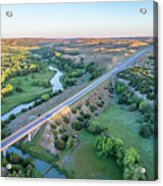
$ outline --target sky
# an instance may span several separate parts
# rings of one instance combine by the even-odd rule
[[[129,1],[131,2],[109,2],[87,3],[65,3],[43,4],[31,4],[9,5],[2,5],[1,8],[1,32],[2,38],[15,37],[35,37],[58,38],[78,38],[101,37],[128,37],[153,36],[153,5],[152,1],[136,2]],[[6,17],[6,11],[13,11],[13,17]],[[145,8],[148,12],[145,14],[140,13],[140,8]]]

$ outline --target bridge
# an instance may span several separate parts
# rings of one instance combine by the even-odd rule
[[[61,103],[57,106],[51,110],[47,112],[40,117],[28,124],[1,141],[1,152],[3,151],[4,156],[5,156],[7,148],[11,146],[15,143],[22,139],[24,137],[28,135],[28,140],[31,141],[31,133],[38,128],[44,124],[48,120],[53,116],[54,116],[60,112],[60,111],[66,107],[71,105],[79,100],[84,96],[94,89],[96,88],[103,83],[109,78],[116,74],[117,73],[127,68],[132,64],[139,58],[143,56],[145,53],[149,52],[152,48],[153,47],[149,47],[136,54],[131,58],[126,61],[119,64],[110,71],[100,77],[96,80],[90,84],[85,88],[74,95],[68,99]]]

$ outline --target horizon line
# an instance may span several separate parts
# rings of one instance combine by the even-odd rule
[[[23,37],[20,36],[16,37],[1,37],[1,39],[105,39],[120,38],[152,38],[156,37],[152,35],[150,36],[120,36],[104,37],[39,37],[35,36]]]

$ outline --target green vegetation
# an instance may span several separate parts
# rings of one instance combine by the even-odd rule
[[[96,78],[101,75],[103,70],[102,69],[98,69],[96,64],[92,62],[91,63],[87,65],[86,70],[86,71],[90,73],[90,80],[92,80]]]
[[[155,111],[154,110],[154,105],[149,102],[150,98],[149,99],[149,95],[151,91],[148,89],[155,89],[153,84],[154,80],[150,77],[152,76],[147,77],[147,73],[142,66],[142,68],[134,67],[136,68],[130,68],[126,70],[119,73],[118,76],[119,77],[129,81],[129,83],[127,84],[123,82],[117,80],[115,84],[115,91],[117,95],[119,105],[120,104],[129,105],[129,110],[132,111],[138,110],[143,116],[142,125],[140,126],[139,133],[142,137],[147,138],[153,135],[157,136],[157,131],[154,131],[154,125],[155,121],[154,116]],[[147,94],[147,98],[146,99],[142,96],[141,95],[143,94]],[[135,91],[139,91],[139,95],[136,95]],[[134,90],[131,90],[130,87],[134,87]],[[138,81],[134,80],[136,76],[136,79],[137,77]],[[156,99],[152,95],[152,99]],[[142,82],[146,82],[143,85]],[[144,90],[146,91],[142,91],[142,89]],[[142,77],[143,79],[140,78]]]
[[[137,111],[133,112],[130,112],[127,107],[115,104],[114,104],[105,109],[95,120],[96,121],[102,125],[102,127],[104,127],[108,129],[110,133],[113,137],[122,139],[126,145],[126,146],[133,147],[139,154],[146,170],[148,180],[153,180],[154,178],[155,166],[154,155],[155,157],[154,146],[154,137],[151,137],[147,139],[140,136],[138,132],[141,124],[142,115],[138,112]]]
[[[36,80],[36,81],[41,79],[45,82],[49,82],[49,81],[54,74],[51,70],[50,72],[48,68],[45,64],[42,63],[42,68],[44,68],[44,70],[42,72],[38,72],[33,75],[34,74],[31,74],[27,76],[11,78],[8,82],[9,83],[13,85],[19,84],[22,90],[22,92],[18,93],[14,88],[14,91],[9,96],[3,97],[2,102],[2,114],[6,113],[14,107],[20,104],[30,102],[41,97],[41,95],[46,93],[51,92],[52,89],[50,85],[49,88],[47,88],[39,86],[35,86],[33,85],[33,81]]]
[[[33,178],[37,178],[41,177],[41,176],[30,159],[29,158],[25,158],[25,159],[21,157],[18,154],[14,153],[10,153],[12,154],[7,154],[6,158],[2,158],[2,162],[1,162],[2,167],[6,167],[7,164],[11,164],[12,166],[12,168],[10,169],[8,169],[7,173],[7,177],[24,177]]]
[[[63,142],[65,141],[61,139],[57,139],[55,142],[55,145],[56,149],[60,150],[64,150],[66,146],[65,142]]]
[[[96,137],[96,136],[89,133],[83,130],[83,131],[79,133],[79,140],[80,142],[78,146],[73,150],[66,150],[61,153],[59,157],[59,166],[62,167],[66,158],[70,156],[70,161],[66,164],[67,165],[63,168],[74,176],[73,177],[81,179],[110,179],[122,179],[122,172],[121,168],[119,168],[115,161],[113,157],[110,157],[106,159],[98,158],[97,157],[92,147],[95,141]]]
[[[93,147],[98,157],[107,157],[112,156],[116,158],[116,161],[119,166],[123,169],[123,179],[126,180],[146,180],[146,176],[145,175],[141,173],[141,168],[143,168],[143,165],[140,159],[140,157],[134,148],[130,148],[125,146],[122,140],[118,138],[102,136],[98,136],[96,140]]]
[[[106,129],[102,126],[101,125],[99,122],[95,121],[89,121],[87,129],[87,131],[93,134],[100,134],[101,132],[105,130]]]

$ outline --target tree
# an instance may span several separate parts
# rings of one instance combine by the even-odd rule
[[[150,109],[150,106],[147,102],[143,101],[139,104],[139,109],[142,114],[143,112],[143,114]]]
[[[44,94],[41,96],[41,100],[46,101],[50,99],[50,95],[48,94]]]
[[[101,125],[101,124],[96,121],[89,121],[87,131],[93,134],[100,134],[104,129]]]
[[[64,140],[60,139],[57,139],[55,142],[55,147],[59,150],[64,150],[66,145],[65,144]]]
[[[112,137],[102,136],[102,135],[98,137],[97,138],[93,147],[98,157],[103,157],[114,156],[116,159],[117,164],[123,169],[123,178],[127,180],[146,180],[146,175],[141,173],[140,170],[141,167],[143,167],[141,162],[140,157],[136,150],[133,148],[126,147],[121,139]]]

